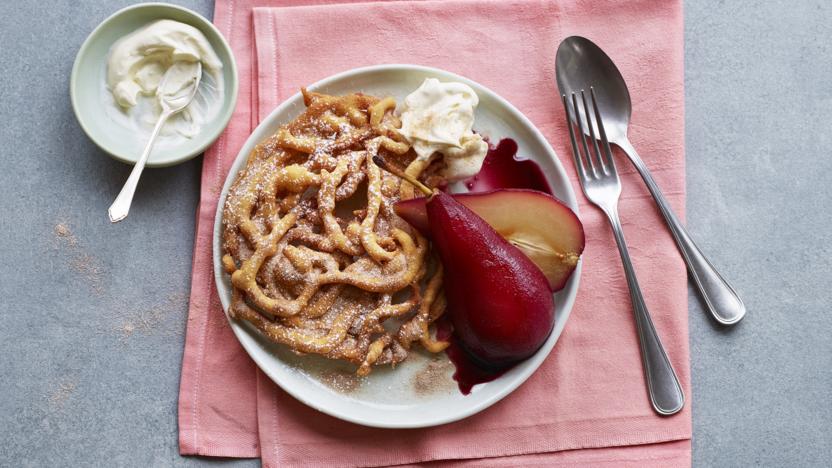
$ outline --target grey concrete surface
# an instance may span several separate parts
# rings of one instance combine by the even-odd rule
[[[176,406],[201,160],[145,173],[129,220],[111,227],[104,213],[130,169],[108,158],[85,137],[75,120],[69,103],[68,82],[72,61],[82,41],[100,20],[131,1],[0,1],[0,65],[5,77],[0,85],[0,247],[4,256],[0,266],[0,466],[254,466],[256,462],[178,457]],[[694,293],[690,296],[695,466],[830,466],[832,462],[832,411],[828,403],[832,381],[832,293],[829,286],[832,269],[832,164],[827,146],[832,142],[832,4],[824,1],[719,1],[685,1],[688,219],[691,232],[744,297],[750,310],[745,321],[733,329],[721,329],[706,317]],[[178,2],[211,17],[212,0],[183,0]]]

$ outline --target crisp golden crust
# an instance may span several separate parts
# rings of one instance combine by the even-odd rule
[[[307,110],[255,148],[230,190],[223,211],[223,268],[231,277],[233,290],[230,316],[250,322],[267,337],[300,353],[312,353],[357,364],[359,374],[366,375],[373,365],[403,362],[412,344],[417,341],[430,352],[441,352],[448,344],[432,338],[429,327],[444,311],[441,267],[430,253],[427,240],[393,213],[394,202],[413,196],[413,187],[382,170],[371,159],[377,153],[406,167],[409,173],[418,177],[432,172],[426,162],[417,160],[405,139],[398,133],[401,123],[393,113],[396,104],[393,98],[380,99],[360,93],[337,97],[302,91]]]

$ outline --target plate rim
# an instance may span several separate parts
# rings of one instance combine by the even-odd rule
[[[221,262],[222,211],[231,185],[251,152],[260,141],[252,141],[254,136],[264,128],[272,125],[274,120],[297,100],[302,98],[299,92],[286,98],[261,121],[251,132],[237,154],[227,175],[219,196],[214,221],[212,241],[213,278],[224,314],[237,340],[261,371],[291,396],[307,406],[333,417],[360,425],[379,428],[398,429],[431,427],[455,422],[479,413],[501,400],[521,386],[531,375],[535,373],[554,348],[572,312],[582,272],[583,256],[563,289],[556,294],[566,293],[559,299],[563,305],[564,319],[559,323],[556,319],[555,327],[542,347],[526,361],[531,364],[490,397],[459,412],[432,420],[415,423],[401,422],[390,423],[376,421],[317,404],[289,385],[282,384],[279,377],[273,375],[249,349],[241,338],[242,333],[250,334],[249,328],[228,316],[229,301],[222,289],[226,283]],[[464,76],[440,68],[410,64],[382,64],[354,68],[331,75],[309,85],[307,89],[313,90],[350,77],[369,73],[410,71],[436,74],[471,85],[478,93],[482,91],[505,108],[530,131],[531,135],[544,149],[554,165],[556,172],[555,176],[565,181],[566,199],[557,198],[580,216],[575,190],[557,154],[537,127],[518,109],[507,100],[489,88]]]

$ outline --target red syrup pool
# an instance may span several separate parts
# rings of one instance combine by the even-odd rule
[[[512,139],[506,138],[499,141],[496,146],[489,145],[489,150],[479,173],[470,178],[463,181],[467,188],[473,192],[480,192],[497,189],[516,188],[532,189],[544,192],[552,195],[552,191],[539,165],[531,160],[517,158],[518,144]]]
[[[496,146],[490,146],[481,170],[477,175],[463,181],[468,189],[473,192],[480,192],[498,189],[513,188],[532,189],[552,194],[551,188],[538,164],[531,160],[517,158],[518,144],[512,139],[506,138],[499,141]],[[436,335],[439,340],[446,340],[451,343],[445,351],[455,368],[453,377],[462,393],[467,396],[475,385],[495,380],[515,365],[497,369],[490,369],[477,362],[463,346],[458,338],[453,333],[453,326],[446,313],[437,323]]]
[[[436,322],[436,336],[438,340],[447,341],[451,344],[444,351],[455,368],[453,378],[457,383],[460,390],[464,395],[470,394],[473,386],[482,383],[493,381],[502,375],[513,366],[493,370],[479,365],[462,345],[459,340],[453,333],[453,326],[446,314]]]

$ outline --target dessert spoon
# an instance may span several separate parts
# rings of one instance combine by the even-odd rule
[[[154,143],[162,127],[170,117],[186,108],[194,98],[202,76],[202,69],[201,62],[187,62],[179,61],[170,66],[164,75],[157,89],[157,98],[161,107],[162,111],[141,156],[135,165],[122,189],[108,210],[108,215],[111,223],[119,222],[127,217],[137,185],[150,154]]]
[[[710,313],[722,325],[731,325],[739,322],[744,316],[747,309],[733,287],[722,277],[694,242],[668,203],[647,167],[628,139],[627,133],[632,108],[628,89],[620,72],[607,54],[591,41],[579,36],[572,36],[565,39],[558,48],[556,59],[556,76],[560,95],[568,95],[593,87],[596,93],[608,140],[623,150],[642,178],[655,201],[669,228],[690,274]],[[578,108],[578,113],[586,121],[583,109]],[[583,132],[589,136],[588,129],[584,127]],[[570,116],[575,123],[576,114]]]

